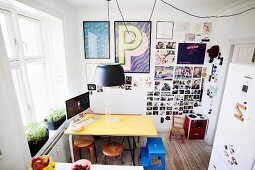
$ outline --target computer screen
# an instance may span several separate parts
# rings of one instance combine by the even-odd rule
[[[89,93],[87,93],[89,92],[85,93],[70,99],[66,101],[66,107],[67,119],[69,119],[84,111],[90,107]]]

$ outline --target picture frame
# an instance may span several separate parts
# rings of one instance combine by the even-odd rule
[[[156,38],[159,39],[173,39],[173,32],[174,26],[174,22],[170,21],[157,21],[156,30]]]
[[[96,88],[96,84],[87,84],[88,91],[89,90],[94,90],[95,92]]]
[[[109,59],[110,57],[109,53],[110,39],[110,22],[108,21],[83,21],[83,33],[84,45],[84,49],[85,59]]]
[[[150,71],[150,65],[151,43],[151,21],[125,21],[125,23],[122,21],[116,21],[114,22],[115,40],[115,61],[116,63],[120,63],[123,67],[125,72],[128,73],[149,73]]]

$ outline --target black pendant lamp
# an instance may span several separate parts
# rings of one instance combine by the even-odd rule
[[[95,75],[96,83],[101,86],[105,87],[109,87],[118,86],[125,84],[125,76],[123,68],[120,64],[116,63],[117,64],[99,64],[96,68]]]
[[[104,87],[108,87],[119,86],[125,84],[125,76],[123,68],[120,64],[116,63],[112,64],[108,63],[109,64],[100,64],[96,67],[95,74],[95,82],[98,83],[96,84]],[[108,22],[109,20],[109,1],[111,0],[106,0],[108,3]],[[109,56],[110,54],[110,47],[109,49]]]

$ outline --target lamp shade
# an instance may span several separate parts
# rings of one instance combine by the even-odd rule
[[[125,84],[125,76],[123,68],[120,64],[100,64],[96,67],[95,74],[95,80],[98,85],[106,87],[119,86]]]

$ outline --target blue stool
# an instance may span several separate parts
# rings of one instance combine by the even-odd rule
[[[145,170],[146,169],[160,169],[165,170],[166,166],[165,161],[166,150],[163,143],[162,139],[159,137],[149,137],[148,139],[147,137],[147,142],[146,147],[141,147],[141,163]],[[154,157],[159,158],[161,162],[161,164],[159,165],[154,165],[152,164],[152,160]]]

